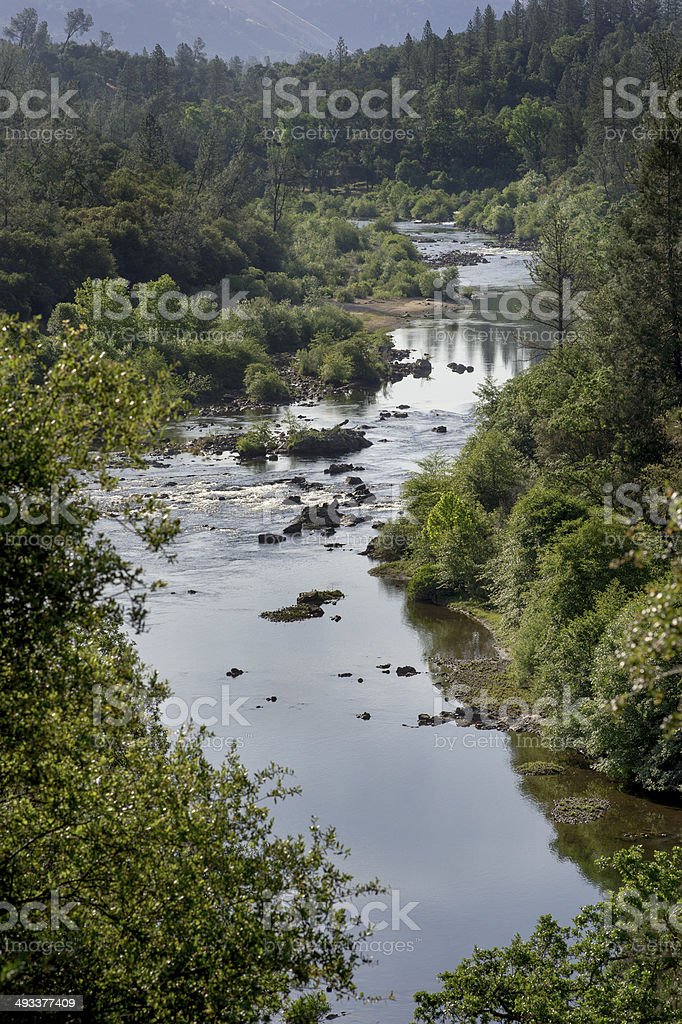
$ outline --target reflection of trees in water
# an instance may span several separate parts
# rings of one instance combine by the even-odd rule
[[[510,735],[511,761],[513,768],[535,760],[556,762],[567,766],[564,774],[551,776],[518,776],[518,784],[524,796],[541,810],[556,833],[549,847],[560,860],[568,859],[575,863],[583,876],[591,883],[605,887],[613,887],[618,881],[615,872],[599,867],[597,862],[601,857],[610,856],[619,849],[634,844],[642,845],[646,850],[667,849],[682,842],[682,808],[636,796],[623,790],[589,769],[576,766],[569,755],[538,745],[539,739],[535,737]],[[592,796],[607,799],[612,807],[602,819],[581,825],[570,825],[554,821],[550,815],[553,803],[561,797]]]
[[[467,616],[430,603],[406,600],[403,613],[406,624],[419,633],[426,659],[430,659],[438,655],[457,659],[470,660],[496,657],[496,651],[492,634],[482,625],[477,623]]]

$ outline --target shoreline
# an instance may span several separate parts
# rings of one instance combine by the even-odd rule
[[[436,302],[433,298],[425,297],[394,298],[390,299],[379,299],[375,298],[357,299],[351,303],[338,303],[339,307],[346,312],[361,316],[367,325],[367,329],[373,331],[385,330],[390,331],[406,326],[405,321],[423,318],[433,319],[433,315]]]

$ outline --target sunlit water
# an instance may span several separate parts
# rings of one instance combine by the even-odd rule
[[[515,750],[507,735],[455,726],[416,727],[418,715],[438,710],[428,659],[438,652],[465,658],[490,656],[493,642],[485,630],[440,609],[408,603],[402,589],[367,575],[371,564],[359,554],[373,535],[372,523],[397,514],[400,485],[428,452],[455,456],[471,432],[474,391],[489,374],[502,383],[528,366],[532,353],[503,341],[489,325],[473,340],[462,324],[422,321],[396,331],[396,345],[429,354],[435,370],[427,381],[408,378],[373,395],[359,394],[290,410],[320,426],[347,420],[365,426],[373,447],[347,457],[376,496],[376,502],[353,510],[368,521],[325,538],[315,535],[269,548],[257,545],[258,532],[280,530],[296,516],[296,506],[284,504],[290,493],[318,501],[350,491],[344,477],[324,475],[329,460],[287,458],[247,467],[230,458],[178,456],[143,473],[125,472],[124,490],[164,494],[184,525],[173,566],[145,557],[145,565],[168,580],[168,587],[151,598],[150,630],[137,640],[142,657],[168,678],[180,702],[167,715],[179,715],[199,697],[214,701],[200,709],[201,721],[220,710],[225,684],[239,719],[214,725],[206,756],[217,765],[233,739],[252,770],[273,761],[292,768],[304,794],[279,805],[278,828],[305,831],[312,816],[335,827],[352,852],[349,866],[360,881],[377,877],[400,894],[393,897],[406,914],[374,913],[380,925],[372,944],[376,965],[362,969],[357,979],[364,993],[393,998],[339,1007],[349,1021],[403,1024],[411,1019],[413,992],[436,987],[436,973],[453,967],[477,945],[505,944],[518,931],[527,935],[541,913],[551,912],[564,922],[600,893],[595,857],[625,843],[625,832],[667,832],[663,844],[682,834],[682,813],[615,792],[615,810],[592,826],[555,826],[546,812],[560,794],[611,788],[585,770],[556,779],[522,779],[513,768],[518,761],[548,754]],[[294,602],[300,590],[337,587],[347,596],[321,618],[287,625],[264,621],[258,613]],[[527,283],[526,254],[508,252],[508,259],[465,269],[467,283]],[[435,237],[443,252],[456,241],[479,248],[483,237],[413,225],[410,233]],[[243,426],[243,417],[185,424],[190,437]],[[285,480],[295,474],[323,486],[309,495]],[[379,412],[408,405],[408,418],[379,421]],[[473,365],[475,372],[458,375],[446,367],[452,361]],[[416,667],[418,675],[398,678],[396,667]],[[130,537],[121,535],[119,545],[132,555]],[[225,678],[232,666],[245,670],[238,679]],[[282,422],[284,409],[266,417],[248,416]],[[376,666],[390,664],[388,675]]]

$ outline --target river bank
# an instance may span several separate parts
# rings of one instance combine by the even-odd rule
[[[454,321],[446,333],[422,317],[402,323],[394,336],[397,348],[431,356],[432,373],[424,378],[409,376],[376,389],[340,393],[311,404],[189,420],[172,428],[170,440],[182,449],[142,470],[123,471],[122,493],[162,495],[183,526],[171,565],[145,555],[148,572],[168,583],[149,597],[149,631],[136,639],[141,656],[168,679],[178,706],[238,707],[239,716],[216,713],[202,747],[211,764],[220,765],[233,742],[250,771],[273,761],[291,768],[302,795],[275,808],[278,830],[307,832],[313,815],[323,826],[332,824],[352,851],[347,866],[358,879],[381,877],[397,907],[414,903],[409,923],[389,919],[365,952],[376,962],[359,972],[359,988],[379,999],[341,1004],[333,1009],[349,1024],[409,1024],[415,990],[436,988],[438,972],[453,968],[473,947],[497,945],[532,930],[539,915],[549,912],[566,923],[581,905],[597,900],[610,878],[595,860],[632,840],[657,849],[682,836],[682,813],[629,796],[588,770],[573,766],[559,777],[521,776],[518,765],[548,758],[533,736],[462,727],[450,716],[431,726],[421,724],[444,711],[454,714],[461,705],[440,686],[435,659],[482,664],[497,657],[498,645],[473,608],[466,614],[406,599],[403,587],[369,574],[364,552],[379,523],[399,514],[401,485],[427,454],[456,455],[472,433],[474,392],[491,375],[501,382],[522,371],[534,356],[487,326],[485,337],[469,338]],[[372,445],[347,460],[354,468],[332,476],[326,456],[281,454],[276,461],[244,462],[208,439],[286,423],[288,413],[319,430],[343,423],[364,430]],[[305,506],[331,502],[336,496],[359,521],[332,534],[306,529],[278,544],[258,544],[260,533],[281,534]],[[557,796],[594,794],[611,801],[611,811],[592,824],[567,824],[550,817]],[[342,592],[346,597],[323,614],[299,621],[269,621],[261,613],[294,606],[299,595],[313,590]],[[521,273],[522,261],[506,260],[471,268],[471,274]],[[118,533],[114,517],[107,529],[130,559],[142,559],[132,537]],[[358,504],[353,491],[362,484],[373,497]],[[473,373],[452,373],[451,362],[473,366]],[[187,449],[196,440],[205,445],[201,455]]]

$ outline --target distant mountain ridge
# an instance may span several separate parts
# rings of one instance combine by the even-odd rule
[[[199,36],[205,40],[209,55],[283,59],[295,59],[301,51],[326,53],[335,46],[340,35],[351,50],[385,44],[401,42],[407,33],[420,35],[427,18],[435,31],[442,33],[449,27],[456,31],[464,28],[475,7],[475,0],[354,0],[288,0],[287,4],[272,0],[111,0],[80,0],[86,12],[94,17],[94,29],[87,38],[98,39],[100,31],[111,32],[116,47],[134,52],[152,48],[158,42],[170,53],[182,42],[191,43]],[[56,40],[62,37],[65,12],[77,5],[76,0],[28,0],[38,11],[39,17],[48,21],[50,31]],[[4,27],[23,5],[20,0],[0,0],[0,24]]]

